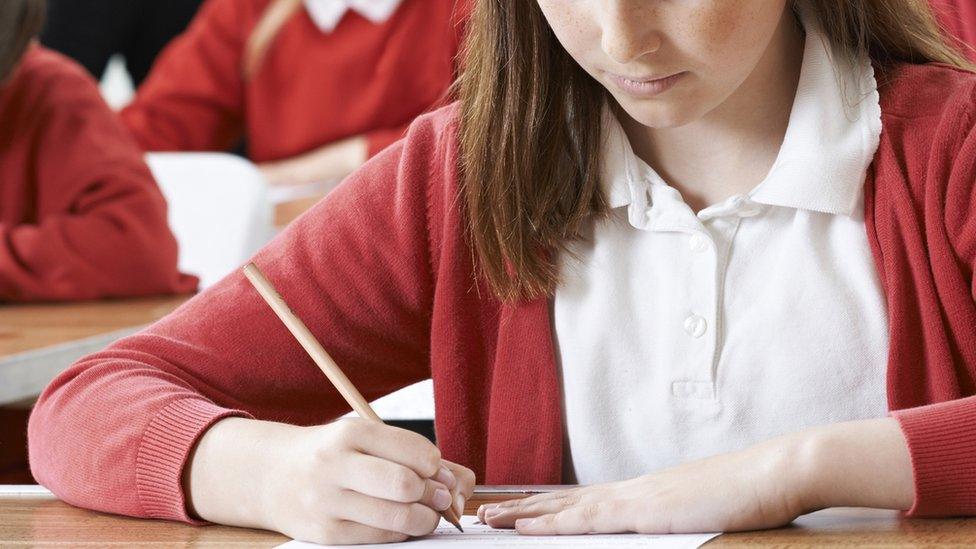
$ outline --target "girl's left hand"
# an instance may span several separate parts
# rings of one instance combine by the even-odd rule
[[[581,487],[480,507],[478,517],[493,528],[516,528],[520,534],[541,535],[632,532],[651,534],[721,532],[774,528],[788,524],[799,515],[811,511],[805,496],[802,449],[788,439],[775,439],[742,451],[692,462],[626,481]]]

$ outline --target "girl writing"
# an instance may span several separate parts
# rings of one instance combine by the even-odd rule
[[[254,259],[368,399],[433,376],[439,449],[408,433],[360,421],[327,422],[346,411],[339,397],[240,274],[234,274],[153,327],[82,361],[51,384],[34,413],[30,428],[32,465],[39,480],[68,502],[118,513],[269,528],[302,539],[339,543],[392,541],[432,531],[439,511],[470,496],[472,483],[511,484],[578,482],[586,486],[479,510],[489,524],[531,534],[598,532],[691,532],[778,527],[807,512],[832,505],[905,509],[912,517],[976,513],[976,341],[975,263],[976,81],[962,57],[943,42],[929,9],[914,1],[748,0],[643,1],[480,0],[473,14],[458,103],[417,120],[404,140],[365,165]]]

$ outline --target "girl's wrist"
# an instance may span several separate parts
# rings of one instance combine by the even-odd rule
[[[191,454],[186,473],[186,492],[190,510],[197,516],[207,521],[244,527],[273,528],[275,501],[275,488],[281,480],[277,470],[290,445],[288,440],[299,427],[249,419],[232,417],[218,421],[205,432]]]
[[[803,513],[811,512],[828,507],[855,506],[896,509],[910,509],[914,496],[914,488],[910,457],[899,426],[892,417],[839,423],[808,429],[782,438],[783,452],[787,457],[786,474],[792,493]]]

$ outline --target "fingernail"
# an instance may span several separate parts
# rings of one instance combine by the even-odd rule
[[[461,516],[464,514],[465,496],[458,494],[455,500],[455,504],[458,515]]]
[[[531,527],[536,521],[536,519],[520,519],[516,520],[515,525],[516,529],[522,529]]]
[[[442,466],[438,471],[434,478],[434,479],[448,487],[449,489],[453,489],[456,484],[456,479],[452,472],[447,468]]]
[[[485,518],[488,519],[492,518],[501,514],[504,512],[504,509],[496,507],[493,507],[485,511]]]
[[[433,496],[433,503],[436,509],[441,510],[447,509],[451,504],[452,498],[450,492],[442,488],[438,488],[435,492]]]
[[[483,504],[479,507],[478,512],[479,515],[486,513],[489,509],[495,508],[495,504]]]

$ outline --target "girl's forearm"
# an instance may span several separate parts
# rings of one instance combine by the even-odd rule
[[[908,510],[914,502],[914,484],[910,454],[898,422],[893,417],[845,422],[814,428],[786,438],[796,437],[793,442],[797,451],[797,469],[800,480],[797,485],[803,492],[802,498],[808,511],[829,507],[852,506]]]

